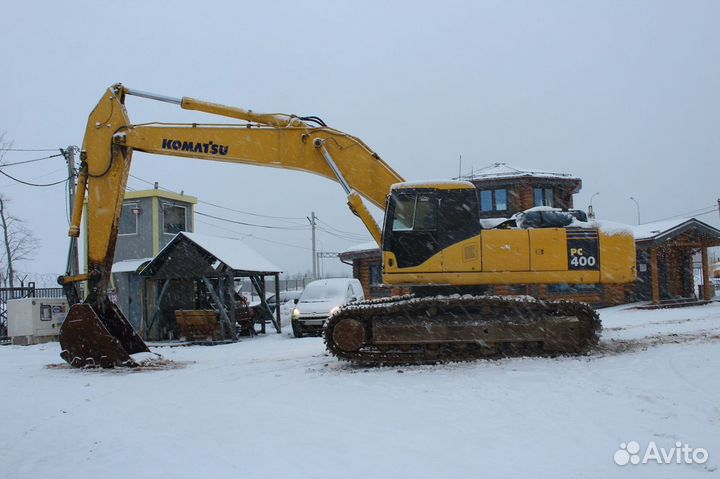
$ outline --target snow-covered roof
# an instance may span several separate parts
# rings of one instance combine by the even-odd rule
[[[464,180],[471,179],[485,179],[504,178],[527,177],[551,178],[560,179],[579,179],[567,173],[559,173],[551,172],[530,168],[517,167],[504,163],[495,163],[491,165],[474,171],[470,175],[460,177]]]
[[[680,231],[694,224],[695,225],[712,233],[717,234],[720,238],[720,231],[705,223],[695,218],[679,218],[644,224],[631,227],[636,241],[655,239],[663,236],[667,236]]]
[[[146,267],[143,272],[164,259],[166,250],[168,251],[184,238],[192,242],[224,264],[233,270],[274,273],[283,271],[250,247],[238,239],[215,237],[196,233],[180,232],[170,241]]]
[[[379,249],[378,244],[374,241],[370,241],[372,242],[363,243],[351,246],[346,249],[340,253],[341,255],[350,253],[354,253],[366,251],[374,251]]]
[[[654,237],[668,230],[676,228],[689,220],[689,218],[681,218],[679,219],[675,219],[643,224],[634,226],[631,227],[635,236],[636,240],[649,239]]]
[[[135,272],[142,266],[152,260],[152,258],[143,258],[139,259],[123,260],[113,264],[111,271],[112,273],[116,273]]]
[[[238,239],[216,237],[195,233],[181,232],[177,235],[183,235],[204,249],[226,265],[235,270],[270,272],[281,272],[282,270],[250,247]]]

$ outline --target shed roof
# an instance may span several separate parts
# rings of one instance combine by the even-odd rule
[[[177,251],[181,254],[192,254],[189,252],[197,252],[201,254],[202,258],[196,256],[192,258],[198,272],[209,273],[209,268],[216,269],[218,261],[233,270],[255,273],[278,273],[283,271],[240,240],[234,239],[209,236],[196,233],[179,232],[139,274],[146,276],[153,276],[165,265],[173,260],[173,253]],[[201,268],[200,263],[204,263]]]
[[[717,229],[695,218],[679,218],[644,224],[632,227],[636,242],[644,244],[665,241],[689,231],[694,231],[710,239],[714,243],[720,244],[720,230]]]
[[[379,249],[378,244],[374,241],[353,245],[347,248],[339,254],[353,253],[356,252],[367,251],[371,251]]]
[[[339,257],[341,261],[349,261],[354,259],[381,257],[381,249],[375,241],[365,243],[357,244],[349,247],[340,253]]]
[[[153,258],[142,258],[140,259],[132,259],[119,261],[113,264],[112,266],[111,273],[116,273],[135,272],[142,266],[150,262]]]

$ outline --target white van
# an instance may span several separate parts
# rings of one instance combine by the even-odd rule
[[[291,322],[294,336],[300,338],[306,333],[318,335],[322,333],[322,329],[326,320],[336,308],[351,302],[364,300],[364,293],[360,281],[353,278],[335,278],[314,281],[308,284],[303,291],[292,313]]]

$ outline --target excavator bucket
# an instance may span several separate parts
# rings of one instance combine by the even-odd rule
[[[121,367],[135,367],[139,365],[129,355],[141,352],[149,352],[148,347],[132,327],[115,304],[107,300],[101,308],[95,308],[87,303],[73,305],[70,310],[60,330],[59,338],[62,350],[61,357],[73,367],[100,367],[104,368]]]

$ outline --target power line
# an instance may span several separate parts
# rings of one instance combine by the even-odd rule
[[[211,218],[218,220],[240,225],[253,227],[257,227],[269,229],[294,230],[306,230],[310,228],[307,226],[279,226],[263,225],[239,221],[217,216],[195,211],[195,214]]]
[[[204,221],[195,219],[196,222],[203,224],[222,230],[240,235],[244,239],[248,238],[290,247],[300,249],[307,251],[312,250],[309,248],[303,247],[287,243],[280,242],[256,236],[252,234],[247,234],[239,232],[235,230],[217,225]]]
[[[336,228],[320,219],[316,217],[317,220],[322,223],[327,227],[339,234],[350,237],[354,237],[353,239],[357,238],[358,239],[364,239],[368,238],[364,235],[346,231]],[[329,232],[325,230],[322,231],[325,231],[329,233]]]
[[[14,166],[29,163],[36,162],[52,158],[63,156],[63,155],[64,154],[61,153],[57,154],[35,159],[21,161],[17,162],[0,164],[0,168],[8,167],[9,166]]]
[[[47,149],[26,149],[10,148],[6,148],[0,147],[0,151],[24,152],[44,152],[57,151],[58,149],[59,148]]]
[[[58,168],[46,173],[36,176],[32,177],[31,180],[37,180],[54,174],[62,170],[64,170],[67,168]],[[12,182],[14,183],[9,183],[1,185],[0,184],[0,188],[4,188],[14,186],[18,186],[19,184],[20,183]]]
[[[318,226],[317,228],[318,230],[335,237],[346,240],[351,241],[358,241],[367,240],[370,238],[362,237],[358,236],[358,237],[349,236],[338,234],[334,232]]]
[[[195,214],[216,220],[244,226],[272,229],[301,231],[310,229],[309,225],[298,225],[292,222],[287,221],[294,226],[284,226],[264,225],[240,221],[196,211]],[[335,231],[331,231],[325,228],[317,227],[320,230],[335,237],[348,241],[361,241],[369,239],[365,236],[345,231],[336,228],[326,222],[322,221],[323,225]],[[198,200],[198,203],[207,205],[226,210],[248,215],[270,219],[289,220],[305,220],[306,218],[264,215],[240,210],[200,200]],[[155,183],[144,179],[132,174],[128,175],[137,180],[155,187]],[[276,242],[275,243],[302,249],[306,249],[284,243]],[[177,193],[171,190],[160,188],[166,191]],[[265,241],[273,242],[270,239]]]
[[[710,210],[712,211],[703,212],[705,213],[696,214],[693,216],[702,216],[710,214],[714,214],[716,211],[714,210]]]
[[[265,225],[259,225],[237,221],[200,212],[196,210],[193,212],[197,215],[202,216],[221,221],[247,226],[261,227],[271,229],[294,230],[306,230],[310,228],[308,226],[288,227],[280,227]],[[245,238],[252,238],[285,246],[306,250],[310,250],[309,248],[305,248],[290,244],[275,241],[255,236],[251,234],[241,233],[235,230],[225,228],[200,220],[196,220],[197,222],[230,232],[239,234]],[[127,187],[128,190],[134,191],[135,189],[131,187]]]
[[[311,248],[308,248],[295,245],[276,241],[265,238],[258,237],[254,235],[250,235],[246,236],[246,238],[259,240],[262,241],[275,244],[294,248],[299,249],[306,251],[311,251]]]
[[[46,187],[58,185],[64,183],[71,178],[66,178],[62,180],[56,182],[44,184],[39,184],[27,182],[14,177],[6,173],[0,169],[0,174],[1,174],[17,182],[28,186],[37,187]]]
[[[296,217],[276,216],[260,214],[250,212],[236,209],[221,205],[201,200],[198,200],[198,203],[204,204],[218,208],[243,214],[259,217],[271,219],[288,220],[295,220],[304,222],[305,218],[301,217]],[[152,186],[156,184],[131,174],[129,176],[137,180]],[[161,188],[166,191],[174,192],[174,191]]]
[[[259,214],[240,210],[231,208],[216,204],[205,201],[198,200],[199,203],[204,204],[218,208],[239,213],[248,215],[253,216],[271,219],[288,220],[304,220],[304,218],[298,217],[292,217],[276,216]]]
[[[653,222],[663,221],[665,220],[688,216],[688,215],[695,216],[700,216],[715,212],[718,208],[717,204],[693,210],[683,213],[663,218],[654,220]]]

